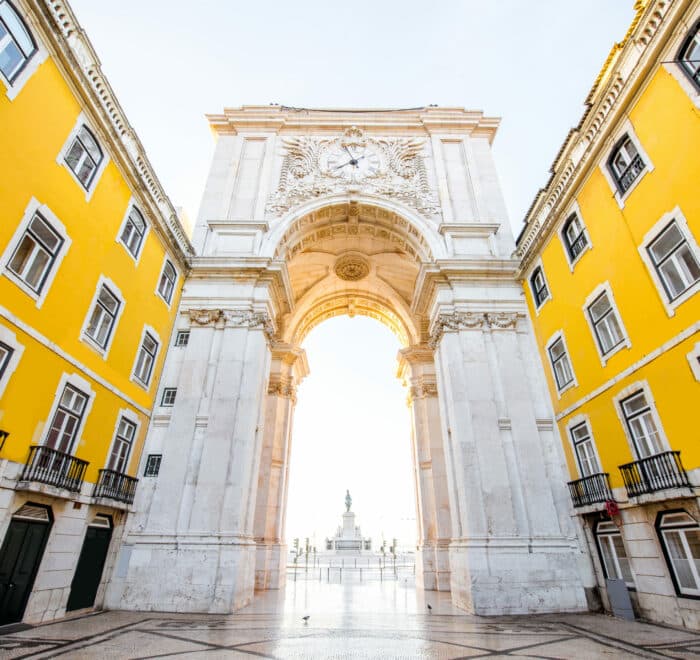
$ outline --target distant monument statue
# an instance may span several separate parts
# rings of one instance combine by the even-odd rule
[[[361,532],[360,527],[355,525],[355,513],[351,511],[352,499],[348,489],[346,492],[345,501],[346,511],[342,515],[343,525],[339,526],[335,535],[332,539],[327,539],[326,548],[334,550],[337,554],[354,555],[358,555],[364,550],[371,550],[371,538],[363,539]]]

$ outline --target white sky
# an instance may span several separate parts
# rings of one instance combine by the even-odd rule
[[[203,114],[219,112],[225,107],[274,102],[297,107],[413,107],[431,104],[461,106],[504,118],[493,149],[506,203],[515,235],[537,190],[547,181],[549,168],[568,130],[578,122],[586,96],[613,43],[622,38],[633,16],[633,0],[417,0],[332,2],[328,0],[298,0],[294,2],[198,0],[70,0],[75,12],[93,42],[106,74],[174,204],[183,207],[194,221],[214,146]],[[313,373],[300,390],[296,416],[287,537],[316,534],[319,543],[338,526],[346,487],[350,489],[363,534],[410,537],[405,518],[414,516],[408,418],[404,393],[393,374],[398,344],[388,330],[367,318],[329,320],[311,333],[305,345]]]

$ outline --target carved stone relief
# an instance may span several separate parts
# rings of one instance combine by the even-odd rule
[[[296,206],[316,197],[346,192],[350,190],[387,197],[405,203],[427,217],[441,215],[440,207],[431,190],[422,154],[425,141],[417,138],[376,138],[367,136],[357,127],[348,128],[342,137],[328,138],[302,136],[283,139],[283,144],[286,150],[278,188],[268,199],[267,212],[282,214]],[[350,158],[346,163],[341,162],[345,154]]]
[[[430,337],[429,344],[434,350],[445,332],[456,332],[462,330],[484,329],[491,330],[498,330],[517,329],[518,320],[524,316],[521,312],[453,312],[449,314],[439,314]]]

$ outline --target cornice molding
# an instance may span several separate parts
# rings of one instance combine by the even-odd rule
[[[459,332],[467,330],[482,330],[486,331],[517,330],[519,322],[526,317],[523,312],[481,312],[468,311],[464,312],[455,312],[439,314],[433,325],[428,344],[433,350],[437,348],[443,335],[449,332]]]
[[[189,257],[194,254],[194,250],[178,218],[175,207],[162,187],[156,174],[136,133],[128,121],[110,85],[102,71],[99,59],[88,37],[65,0],[27,0],[27,4],[32,7],[37,18],[43,21],[43,28],[54,40],[53,44],[68,71],[74,78],[98,115],[110,143],[110,150],[113,156],[119,156],[119,161],[125,164],[135,192],[145,193],[150,201],[149,214],[157,223],[162,233],[169,238],[172,245],[178,252],[175,257],[186,266]]]
[[[666,42],[665,37],[672,30],[689,3],[685,0],[638,0],[635,6],[637,12],[623,40],[613,47],[586,100],[586,108],[577,126],[570,131],[552,165],[550,178],[545,187],[538,192],[526,215],[524,228],[518,238],[514,256],[521,260],[520,278],[524,276],[531,260],[570,200],[582,178],[595,166],[594,162],[624,110],[649,74]]]

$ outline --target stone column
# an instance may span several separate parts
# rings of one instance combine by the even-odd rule
[[[177,387],[177,401],[166,429],[150,428],[146,451],[153,442],[163,456],[154,487],[136,503],[138,509],[106,598],[106,607],[174,611],[227,613],[244,606],[253,598],[255,571],[254,512],[262,442],[262,413],[270,361],[269,341],[273,329],[267,312],[248,307],[244,309],[185,309],[191,321],[190,338],[178,370],[169,369]]]
[[[426,590],[450,591],[449,545],[451,537],[451,527],[447,481],[434,358],[432,350],[426,345],[404,349],[399,352],[399,377],[405,380],[409,386],[408,404],[411,410],[413,459],[416,477],[417,514],[419,531],[416,579],[418,586]]]
[[[278,589],[285,585],[287,550],[284,540],[284,515],[286,508],[289,461],[291,442],[293,413],[296,400],[296,387],[309,372],[304,349],[281,343],[275,343],[271,352],[271,364],[266,397],[263,443],[257,487],[254,533],[256,546],[255,590]]]
[[[519,312],[461,311],[437,314],[431,322],[431,344],[435,347],[438,382],[446,448],[453,539],[450,545],[451,585],[453,603],[479,615],[585,610],[586,604],[578,563],[578,542],[566,508],[565,477],[555,451],[550,404],[544,398],[542,366],[535,370],[525,315]]]

